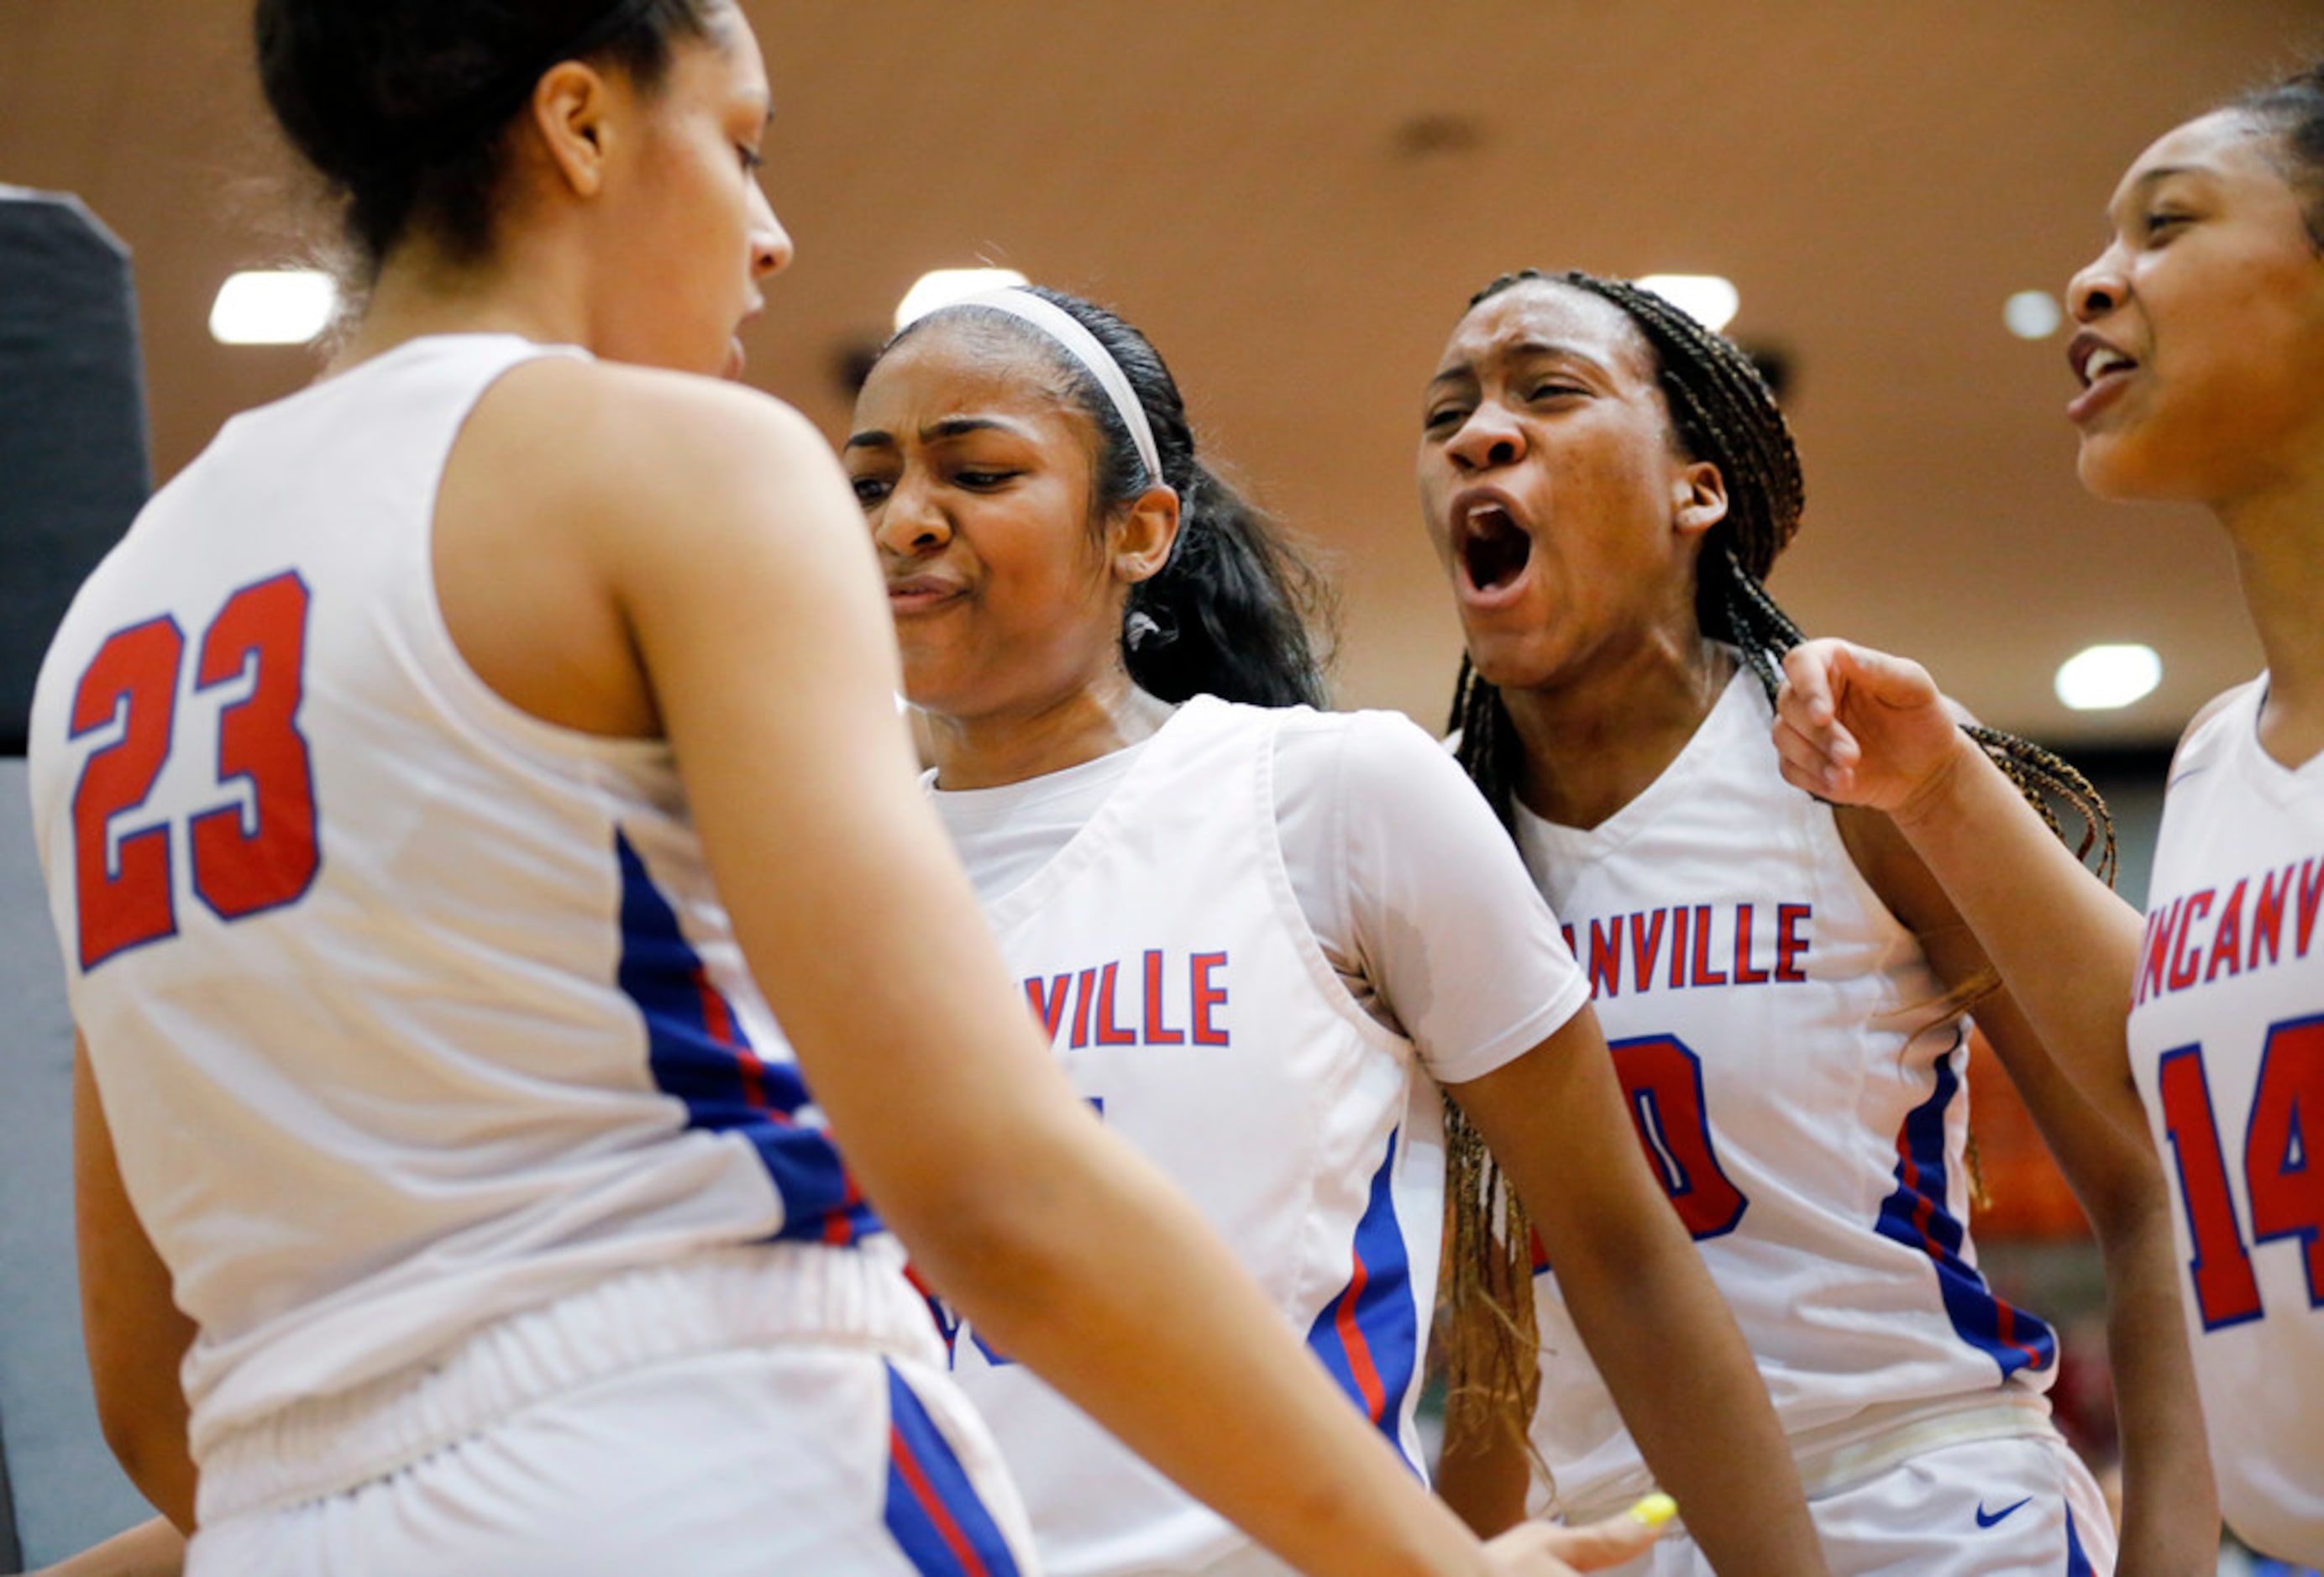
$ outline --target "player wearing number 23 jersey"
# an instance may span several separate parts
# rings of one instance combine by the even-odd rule
[[[891,1244],[852,1187],[713,892],[667,744],[586,737],[534,720],[489,692],[456,653],[435,603],[428,527],[447,453],[474,403],[504,371],[544,351],[513,337],[422,337],[233,423],[149,507],[76,599],[44,665],[32,724],[33,808],[70,984],[131,1199],[199,1332],[182,1371],[204,1521],[333,1492],[392,1470],[538,1397],[640,1366],[784,1336],[831,1338],[911,1360],[938,1356]],[[510,1317],[578,1296],[591,1304],[572,1331],[528,1344]]]
[[[2256,730],[2265,680],[2230,692],[2187,736],[2171,771],[2128,1027],[2131,1065],[2179,1205],[2175,1220],[2188,1278],[2182,1290],[2223,1510],[2238,1533],[2268,1549],[2324,1562],[2324,1417],[2313,1386],[2285,1385],[2287,1378],[2324,1375],[2324,760],[2288,770],[2262,749]]]

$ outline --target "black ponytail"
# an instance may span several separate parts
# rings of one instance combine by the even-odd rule
[[[1166,484],[1180,497],[1180,525],[1172,555],[1160,572],[1132,587],[1124,610],[1121,645],[1126,669],[1140,688],[1174,704],[1201,693],[1261,706],[1325,705],[1324,655],[1317,632],[1331,625],[1331,603],[1326,585],[1272,521],[1201,461],[1176,381],[1145,335],[1113,313],[1084,300],[1040,286],[1029,291],[1070,315],[1095,337],[1128,379],[1151,429]],[[1074,401],[1099,432],[1092,512],[1100,520],[1134,502],[1153,483],[1126,423],[1095,377],[1041,331],[1005,313],[967,306],[948,309],[1037,345],[1066,378]],[[890,349],[918,327],[915,323],[889,341]]]
[[[374,278],[383,256],[417,227],[429,231],[455,262],[473,262],[489,251],[507,131],[542,74],[563,60],[589,59],[617,65],[645,92],[661,86],[674,38],[707,36],[721,0],[256,0],[254,25],[260,79],[269,106],[290,141],[333,193],[364,283]]]
[[[1175,485],[1181,498],[1181,533],[1163,570],[1133,587],[1125,611],[1123,649],[1126,667],[1140,688],[1176,703],[1200,693],[1262,706],[1326,705],[1325,684],[1309,620],[1322,618],[1329,598],[1321,576],[1289,547],[1272,521],[1197,460]]]

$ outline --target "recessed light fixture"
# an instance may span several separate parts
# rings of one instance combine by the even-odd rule
[[[1712,275],[1655,274],[1640,277],[1635,283],[1673,303],[1714,333],[1723,329],[1739,310],[1739,293],[1736,286],[1724,277]]]
[[[1026,276],[1017,271],[997,268],[936,269],[922,275],[907,292],[895,311],[895,327],[899,331],[918,318],[951,303],[984,291],[1028,283]]]
[[[2011,334],[2023,339],[2042,340],[2052,336],[2063,323],[2063,312],[2058,300],[2047,291],[2035,290],[2015,292],[2005,302],[2003,317],[2005,324]]]
[[[312,342],[329,324],[339,305],[337,286],[329,275],[314,270],[272,270],[238,272],[226,280],[217,296],[208,324],[214,339],[224,345],[293,345]]]
[[[2103,644],[2088,647],[2061,666],[2055,678],[2055,692],[2060,701],[2071,709],[2084,711],[2116,709],[2126,706],[2152,693],[2159,684],[2163,670],[2158,653],[2144,644]]]

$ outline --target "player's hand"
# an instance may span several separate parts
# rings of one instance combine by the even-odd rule
[[[1577,1527],[1527,1521],[1493,1539],[1487,1545],[1488,1562],[1494,1573],[1534,1577],[1561,1577],[1617,1566],[1644,1553],[1659,1536],[1663,1519],[1651,1520],[1634,1510]]]
[[[1804,642],[1784,657],[1785,683],[1777,701],[1774,737],[1786,781],[1830,801],[1896,812],[1930,789],[1962,747],[1957,716],[1925,669],[1917,663],[1841,641],[1825,639]]]

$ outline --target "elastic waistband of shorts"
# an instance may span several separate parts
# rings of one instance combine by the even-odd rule
[[[2034,1391],[2012,1391],[1970,1398],[1882,1406],[1791,1439],[1807,1499],[1812,1500],[1870,1479],[1909,1459],[1929,1452],[1984,1440],[2057,1435],[2047,1397]],[[1624,1475],[1609,1485],[1593,1486],[1584,1498],[1559,1500],[1556,1510],[1576,1526],[1620,1513],[1655,1486],[1641,1464],[1635,1476]]]
[[[199,1456],[198,1519],[207,1523],[340,1493],[407,1466],[547,1397],[643,1367],[763,1343],[791,1342],[867,1349],[940,1363],[943,1356],[930,1310],[903,1277],[901,1248],[881,1237],[845,1250],[788,1243],[721,1250],[624,1273],[481,1328],[450,1351],[341,1393],[307,1399],[220,1434]]]

